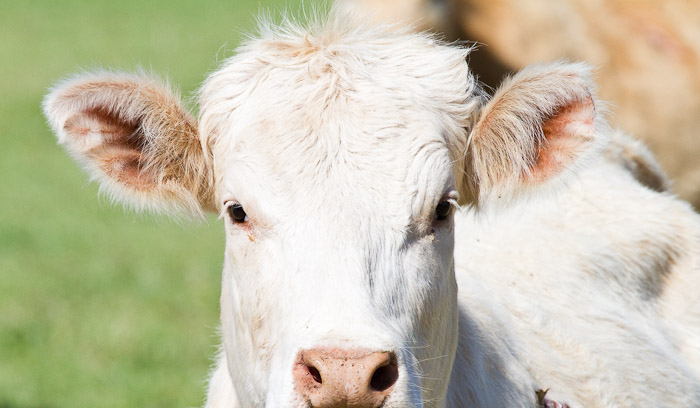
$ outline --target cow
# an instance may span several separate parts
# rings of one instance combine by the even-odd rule
[[[262,407],[549,407],[698,406],[700,402],[700,310],[693,292],[700,278],[697,254],[700,220],[688,205],[667,192],[667,178],[643,145],[606,126],[588,66],[563,62],[529,67],[505,81],[491,98],[481,90],[465,61],[470,49],[444,43],[429,34],[403,32],[392,27],[360,25],[334,12],[312,23],[262,23],[260,30],[205,80],[199,91],[199,114],[196,120],[168,85],[150,74],[101,71],[76,75],[54,86],[42,108],[61,145],[113,198],[135,208],[196,218],[209,211],[222,215],[226,235],[221,300],[222,349],[210,381],[207,408]]]
[[[496,88],[503,77],[528,65],[566,58],[587,62],[597,67],[601,98],[609,101],[614,112],[612,123],[648,143],[674,181],[673,190],[700,209],[700,147],[698,131],[700,124],[700,2],[679,0],[608,0],[604,1],[572,0],[556,1],[540,0],[337,0],[337,4],[353,11],[363,18],[369,14],[379,21],[408,24],[419,30],[430,29],[441,33],[451,40],[473,41],[479,43],[478,50],[470,55],[470,66],[479,79]]]

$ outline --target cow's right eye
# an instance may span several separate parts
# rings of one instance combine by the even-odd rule
[[[436,206],[435,213],[435,220],[442,221],[442,220],[446,220],[449,215],[451,208],[451,203],[448,201],[442,201]]]
[[[229,214],[233,222],[238,223],[242,223],[247,221],[247,215],[243,207],[239,204],[234,204],[230,206],[229,205],[228,210]]]

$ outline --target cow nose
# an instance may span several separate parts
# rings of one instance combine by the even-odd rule
[[[380,351],[329,349],[311,349],[300,352],[294,368],[294,379],[297,392],[309,402],[313,408],[376,408],[380,406],[390,393],[398,378],[398,366],[394,353]]]

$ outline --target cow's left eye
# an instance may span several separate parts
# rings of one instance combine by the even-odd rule
[[[436,207],[435,212],[435,220],[441,221],[447,219],[451,209],[451,205],[449,201],[440,201]]]
[[[228,207],[228,211],[231,218],[235,223],[242,223],[247,221],[247,215],[243,207],[239,204],[233,204]]]

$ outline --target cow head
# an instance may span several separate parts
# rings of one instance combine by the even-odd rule
[[[59,84],[45,100],[44,110],[61,143],[112,196],[136,207],[196,214],[211,210],[220,213],[227,234],[221,306],[224,349],[231,378],[242,406],[391,407],[443,405],[457,342],[458,311],[453,263],[453,213],[460,203],[483,208],[533,197],[560,181],[595,151],[600,140],[593,126],[594,109],[585,68],[563,64],[533,68],[515,76],[486,105],[464,60],[469,50],[447,46],[426,35],[403,34],[381,29],[355,29],[334,22],[311,31],[293,27],[265,30],[260,39],[252,40],[207,79],[200,90],[200,119],[196,122],[166,85],[148,76],[105,72],[81,75]]]

